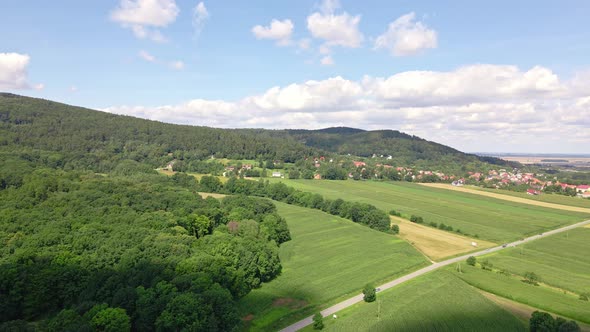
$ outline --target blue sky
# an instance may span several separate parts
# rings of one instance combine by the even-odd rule
[[[587,89],[590,53],[590,1],[497,1],[493,2],[453,1],[246,1],[123,0],[101,1],[51,1],[3,0],[0,12],[0,90],[163,121],[222,127],[316,128],[340,124],[368,129],[385,128],[402,130],[467,151],[548,152],[589,152],[590,93]],[[193,12],[200,5],[200,20]],[[271,20],[279,22],[274,30]]]

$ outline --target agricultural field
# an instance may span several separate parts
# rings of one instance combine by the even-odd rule
[[[477,267],[472,267],[462,263],[461,273],[457,272],[454,266],[445,268],[449,271],[471,285],[484,291],[521,303],[537,308],[542,311],[551,312],[567,318],[576,320],[587,324],[590,323],[590,303],[588,302],[579,300],[578,296],[570,293],[565,293],[558,289],[542,286],[535,286],[522,282],[522,278],[517,276],[509,276],[493,271],[487,271]]]
[[[423,217],[426,225],[432,222],[439,224],[443,223],[470,236],[496,243],[506,242],[584,220],[590,218],[590,213],[585,213],[559,210],[519,203],[468,193],[428,187],[417,184],[404,182],[349,181],[324,181],[304,180],[270,179],[275,182],[281,181],[290,186],[306,191],[318,193],[332,199],[341,198],[345,200],[358,201],[370,203],[386,211],[393,209],[401,213],[405,217],[416,215]]]
[[[439,261],[445,258],[469,252],[483,249],[494,246],[494,243],[477,239],[470,238],[453,233],[414,223],[402,218],[391,216],[392,223],[399,225],[400,229],[399,237],[407,241],[432,260]],[[477,248],[472,246],[472,242],[476,242]]]
[[[514,274],[523,275],[527,272],[534,272],[540,276],[542,282],[558,288],[579,294],[585,292],[590,293],[590,228],[578,228],[565,233],[558,234],[526,244],[520,248],[510,248],[501,252],[486,256],[497,268],[506,270]]]
[[[590,212],[590,199],[585,199],[578,197],[572,197],[563,195],[553,194],[530,195],[526,193],[496,189],[482,188],[474,186],[468,186],[458,187],[447,184],[433,183],[427,184],[425,183],[420,185],[432,187],[476,194],[501,199],[510,200],[515,202],[562,209],[565,210],[581,212]]]
[[[310,314],[321,307],[358,294],[367,282],[378,282],[393,279],[429,264],[425,258],[405,241],[395,236],[376,231],[350,221],[315,210],[275,202],[281,215],[286,218],[293,239],[281,245],[280,256],[283,268],[282,273],[278,278],[253,291],[239,302],[243,319],[247,321],[251,330],[256,331],[276,330]]]
[[[336,319],[330,317],[324,318],[325,331],[526,331],[526,324],[509,312],[504,310],[483,296],[476,290],[446,271],[436,271],[413,280],[394,288],[377,294],[377,301],[370,303],[362,302],[352,307],[339,312]],[[308,326],[304,331],[313,331],[312,327]]]

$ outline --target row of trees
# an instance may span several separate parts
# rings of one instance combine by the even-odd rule
[[[325,198],[321,195],[300,191],[281,183],[271,183],[263,180],[255,181],[231,177],[224,185],[217,177],[211,176],[203,176],[198,184],[198,189],[206,192],[230,194],[251,195],[265,197],[290,204],[321,210],[328,213],[352,220],[352,221],[366,225],[374,229],[385,232],[395,232],[390,225],[390,220],[387,214],[383,211],[370,204],[357,202],[351,202],[340,199],[333,200]],[[190,177],[187,175],[182,175],[177,173],[173,177],[180,178]]]
[[[281,273],[281,267],[277,246],[291,238],[286,222],[277,212],[272,201],[236,195],[220,201],[212,198],[202,199],[195,191],[197,184],[194,178],[184,176],[164,177],[138,163],[129,161],[120,164],[109,175],[48,169],[22,160],[0,161],[0,174],[10,174],[0,192],[0,282],[0,330],[26,330],[34,325],[39,329],[51,331],[128,331],[233,330],[241,324],[235,301]],[[7,167],[21,163],[26,172],[22,174]]]

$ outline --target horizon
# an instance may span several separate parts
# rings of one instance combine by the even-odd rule
[[[103,111],[170,123],[226,128],[315,129],[343,126],[366,130],[393,129],[468,152],[507,153],[546,153],[579,154],[590,153],[590,64],[587,59],[590,52],[590,24],[584,15],[590,8],[590,3],[578,0],[568,5],[528,1],[462,5],[458,10],[434,1],[418,1],[389,8],[382,0],[363,1],[314,0],[269,5],[261,1],[242,3],[176,0],[114,0],[90,4],[66,0],[56,3],[10,2],[0,27],[14,36],[0,47],[0,90]],[[30,17],[31,24],[17,18]],[[496,25],[501,16],[503,25]]]

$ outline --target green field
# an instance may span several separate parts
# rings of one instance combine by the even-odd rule
[[[580,293],[590,292],[590,251],[588,245],[590,241],[590,228],[578,228],[563,234],[558,234],[526,244],[523,249],[519,247],[509,249],[480,258],[479,260],[488,259],[493,265],[495,269],[507,271],[514,275],[508,277],[498,273],[485,271],[475,268],[467,267],[460,277],[471,284],[486,291],[523,303],[585,322],[590,324],[590,302],[582,301],[578,299]],[[522,275],[527,272],[535,272],[540,278],[542,286],[532,286],[522,282]]]
[[[251,330],[275,330],[310,314],[319,306],[334,303],[359,293],[366,282],[376,282],[395,278],[427,265],[425,258],[407,243],[397,237],[376,231],[350,221],[315,210],[275,202],[281,215],[286,218],[292,235],[292,240],[283,244],[280,249],[280,256],[283,267],[282,275],[259,289],[253,291],[240,301],[242,317],[249,316]]]
[[[526,193],[521,192],[517,192],[505,190],[482,188],[474,186],[466,186],[466,188],[484,191],[500,194],[517,197],[524,198],[536,201],[557,204],[586,208],[590,208],[590,199],[585,199],[578,197],[565,196],[565,195],[552,194],[530,195]]]
[[[513,315],[497,306],[467,284],[445,271],[436,271],[413,280],[394,288],[378,294],[377,301],[372,303],[360,303],[337,314],[338,318],[334,319],[330,317],[325,318],[326,331],[526,331],[525,324]],[[303,331],[313,331],[312,327],[308,327]]]
[[[526,244],[521,248],[511,248],[486,257],[499,269],[504,269],[514,274],[522,275],[526,272],[534,272],[540,276],[541,281],[555,287],[578,293],[590,292],[590,228],[577,228],[566,233],[558,234]]]
[[[450,271],[468,283],[479,289],[522,303],[575,320],[586,323],[590,323],[590,303],[588,302],[579,300],[577,295],[565,294],[561,290],[540,286],[534,286],[521,282],[522,278],[511,276],[506,276],[496,272],[486,271],[479,268],[469,266],[463,264],[461,273],[454,271],[454,268],[446,268]]]
[[[345,200],[367,202],[387,211],[394,209],[407,216],[414,214],[423,217],[426,223],[432,222],[443,223],[470,235],[497,243],[520,238],[588,219],[590,215],[582,213],[559,210],[518,203],[471,194],[442,189],[428,187],[406,182],[349,181],[325,181],[303,180],[270,179],[274,182],[281,181],[300,190],[318,193],[332,199],[341,198]]]

